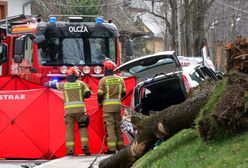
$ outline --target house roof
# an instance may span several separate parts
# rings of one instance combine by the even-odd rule
[[[117,26],[120,34],[128,34],[135,37],[138,36],[143,36],[148,34],[148,33],[142,30],[136,26],[135,27],[134,23],[131,22],[126,19],[126,20],[124,19],[122,20],[115,20],[114,22]]]
[[[146,11],[150,9],[148,5],[142,0],[133,0],[131,4],[131,8],[136,9],[140,11],[144,11],[142,10]]]
[[[155,16],[148,12],[146,11],[152,11],[152,5],[150,1],[137,0],[133,0],[131,6],[131,8],[137,11],[136,17],[139,17],[144,25],[153,33],[154,37],[163,37],[163,33],[165,28],[164,28],[165,26],[163,24],[163,20]],[[155,1],[154,6],[155,11],[160,11],[161,4],[160,2],[156,2]]]
[[[142,21],[147,28],[152,32],[155,37],[163,37],[163,27],[159,22],[162,20],[160,19],[159,19],[153,15],[149,13],[146,13],[140,16]]]

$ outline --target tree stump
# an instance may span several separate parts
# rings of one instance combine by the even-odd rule
[[[201,135],[204,139],[208,140],[214,137],[215,135],[223,133],[236,132],[248,128],[248,66],[248,39],[243,39],[239,35],[234,43],[228,43],[226,46],[227,66],[227,70],[228,70],[226,75],[227,83],[225,90],[222,95],[216,103],[212,111],[209,111],[207,114],[203,115],[199,122],[199,130]]]

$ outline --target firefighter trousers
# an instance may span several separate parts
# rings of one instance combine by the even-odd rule
[[[67,155],[71,155],[74,154],[74,130],[75,122],[84,122],[86,121],[88,116],[85,115],[85,113],[73,113],[71,114],[66,114],[64,118],[66,127],[66,151]],[[87,128],[85,127],[81,128],[79,128],[80,130],[80,135],[81,143],[83,148],[88,148],[88,135]]]
[[[120,113],[118,112],[104,112],[104,121],[105,127],[107,134],[107,138],[108,150],[113,151],[119,150],[123,148],[124,146],[123,136],[121,130],[120,126],[121,118]]]

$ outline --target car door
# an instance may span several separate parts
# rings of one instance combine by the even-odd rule
[[[217,81],[218,80],[220,80],[224,77],[220,75],[218,77],[218,75],[213,69],[207,66],[203,65],[200,65],[202,66],[197,66],[199,67],[195,68],[196,71],[199,75],[201,77],[204,79],[211,78]]]
[[[182,72],[182,68],[176,56],[174,51],[165,51],[167,52],[162,52],[156,53],[152,55],[143,56],[127,62],[118,67],[115,71],[125,71],[131,74],[136,77],[137,81],[137,83],[144,81],[159,75],[166,75],[178,73],[181,74]]]
[[[136,110],[136,111],[140,111],[140,107],[142,96],[145,92],[144,86],[146,86],[149,82],[149,85],[152,85],[160,81],[168,81],[175,78],[179,80],[183,83],[182,76],[182,68],[176,56],[174,51],[166,51],[168,52],[164,52],[156,53],[152,55],[143,56],[127,62],[118,67],[115,71],[121,71],[123,75],[123,71],[136,77],[137,83],[136,87],[134,88],[132,100],[132,107],[130,107]]]

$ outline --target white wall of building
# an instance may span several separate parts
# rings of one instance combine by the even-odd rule
[[[16,15],[23,14],[23,5],[31,0],[8,0],[8,16],[12,16]],[[31,6],[29,3],[26,7],[25,5],[25,11],[24,11],[26,15],[30,15],[31,13]]]

